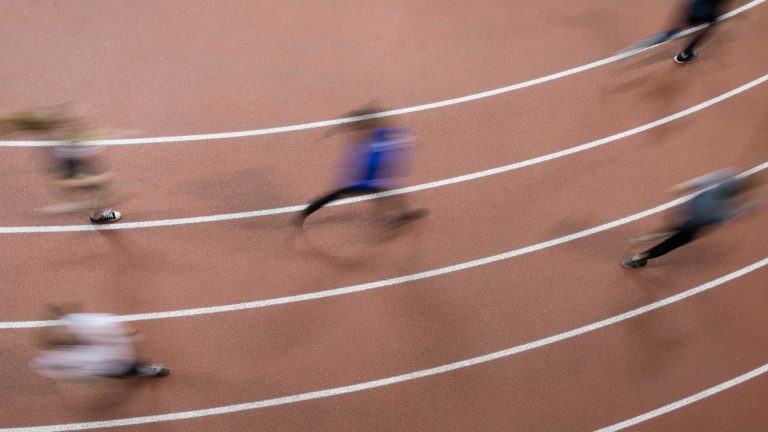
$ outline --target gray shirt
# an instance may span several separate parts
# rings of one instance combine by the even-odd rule
[[[738,208],[734,207],[731,200],[739,195],[742,188],[741,181],[731,176],[713,184],[715,185],[710,188],[705,190],[694,197],[688,204],[686,213],[689,222],[699,226],[712,224],[722,222],[734,216],[738,213]]]

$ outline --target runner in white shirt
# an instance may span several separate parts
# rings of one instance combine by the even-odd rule
[[[43,376],[56,379],[85,379],[118,378],[133,376],[145,376],[158,377],[170,374],[170,369],[159,365],[142,364],[136,360],[135,337],[124,324],[118,321],[114,315],[99,313],[71,313],[61,317],[62,326],[51,328],[45,336],[45,350],[31,362],[31,367]]]

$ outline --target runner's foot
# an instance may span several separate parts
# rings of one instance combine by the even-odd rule
[[[629,269],[632,268],[641,268],[647,266],[648,258],[643,254],[639,254],[629,257],[622,261],[622,266]]]
[[[118,221],[121,219],[122,215],[119,211],[107,210],[101,214],[98,218],[90,217],[91,222],[97,224],[110,223]]]
[[[689,63],[695,61],[698,56],[698,52],[691,50],[682,50],[678,55],[674,57],[674,61],[679,64]]]
[[[136,367],[137,375],[145,377],[162,377],[167,376],[171,373],[171,369],[157,364],[150,365],[144,365]]]

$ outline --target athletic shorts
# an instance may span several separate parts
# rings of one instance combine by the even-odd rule
[[[689,13],[688,22],[691,25],[697,25],[715,22],[719,14],[718,13],[718,5],[721,1],[711,0],[692,0]]]
[[[70,179],[75,178],[81,175],[86,175],[87,171],[86,167],[82,160],[76,159],[69,158],[65,159],[62,159],[60,167],[61,169],[61,175],[62,179]]]

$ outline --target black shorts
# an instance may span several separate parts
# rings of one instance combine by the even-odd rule
[[[714,14],[702,15],[695,15],[691,14],[688,18],[688,24],[692,26],[697,26],[703,24],[711,24],[716,22],[718,15]]]
[[[72,179],[82,175],[88,175],[87,165],[82,159],[70,158],[66,158],[61,160],[60,165],[60,175],[62,179]]]
[[[688,19],[688,23],[691,25],[697,25],[711,23],[715,22],[719,14],[719,4],[723,2],[716,0],[692,0],[691,2]]]

